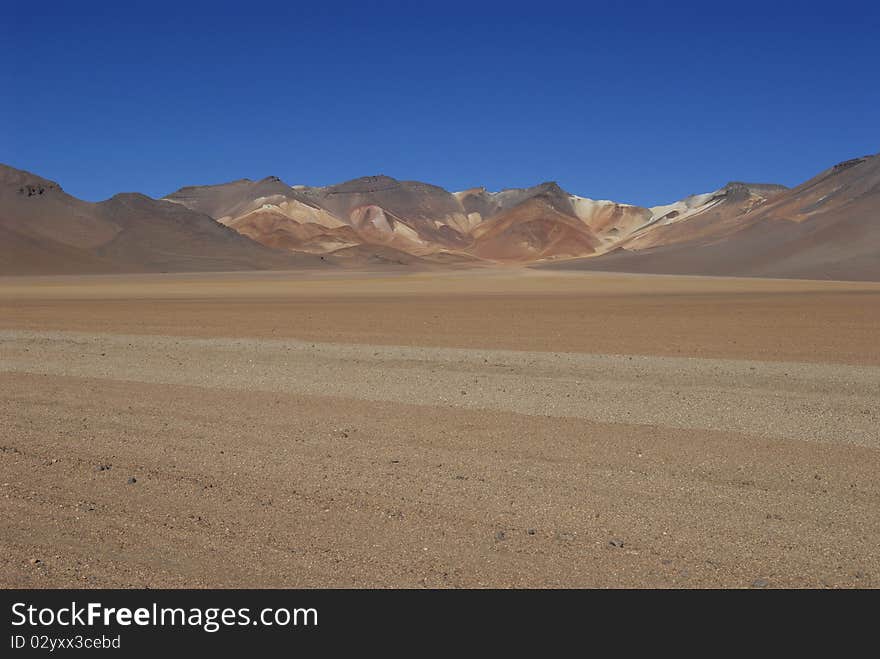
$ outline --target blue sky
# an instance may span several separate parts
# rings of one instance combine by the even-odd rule
[[[835,1],[816,8],[801,2],[674,3],[670,2],[532,3],[274,2],[201,3],[131,2],[3,3],[0,24],[0,161],[55,179],[71,194],[94,201],[135,189],[157,197],[184,185],[277,175],[289,183],[322,185],[377,173],[435,183],[449,189],[521,187],[552,179],[577,194],[647,205],[663,203],[738,179],[796,184],[840,160],[880,151],[880,3]]]

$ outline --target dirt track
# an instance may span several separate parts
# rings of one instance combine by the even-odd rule
[[[880,586],[880,422],[879,285],[509,272],[466,275],[295,277],[285,275],[0,280],[0,414],[5,426],[0,446],[0,585],[15,586]]]

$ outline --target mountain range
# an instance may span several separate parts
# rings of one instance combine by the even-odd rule
[[[712,192],[693,195],[674,203],[648,208],[570,194],[551,181],[528,188],[489,191],[481,187],[454,192],[426,183],[373,175],[326,187],[290,186],[276,177],[182,188],[158,200],[138,193],[122,193],[95,204],[68,195],[56,182],[0,164],[0,274],[151,272],[349,267],[448,267],[526,264],[536,267],[654,273],[880,280],[880,154],[845,161],[792,189],[775,184],[732,182]]]

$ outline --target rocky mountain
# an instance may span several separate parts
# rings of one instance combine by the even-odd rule
[[[451,193],[440,187],[416,181],[401,181],[382,175],[361,178],[328,187],[287,186],[274,177],[256,182],[244,180],[221,185],[182,188],[165,199],[211,215],[218,221],[269,247],[319,254],[335,254],[345,249],[368,258],[380,248],[392,249],[433,262],[529,262],[541,259],[595,254],[627,236],[650,219],[650,210],[606,201],[596,201],[569,194],[552,181],[531,188],[502,190],[494,193],[481,188]]]
[[[791,190],[735,183],[716,192],[689,198],[671,206],[655,208],[652,222],[599,258],[572,260],[545,266],[555,268],[686,274],[751,276],[854,280],[880,280],[880,154],[844,161]]]
[[[323,264],[319,257],[269,249],[216,222],[212,217],[180,205],[134,193],[120,194],[99,203],[85,202],[65,193],[59,184],[30,173],[0,164],[0,274],[99,273],[261,269],[303,267]]]
[[[494,192],[478,187],[456,192],[418,181],[401,181],[384,175],[365,177],[326,187],[290,186],[278,178],[242,179],[223,184],[185,187],[159,200],[135,193],[117,195],[99,203],[85,202],[66,194],[57,183],[4,165],[0,172],[0,273],[215,270],[344,266],[442,267],[530,263],[539,267],[667,273],[880,280],[880,155],[842,162],[792,190],[773,184],[732,182],[713,192],[696,194],[670,204],[647,208],[571,195],[554,182]]]

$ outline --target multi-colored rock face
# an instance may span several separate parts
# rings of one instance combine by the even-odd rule
[[[650,210],[607,201],[596,201],[569,194],[552,182],[530,188],[505,190],[494,193],[481,188],[451,193],[438,186],[374,175],[327,187],[284,186],[275,178],[255,182],[237,181],[224,185],[182,189],[165,198],[209,214],[218,221],[267,246],[324,254],[356,246],[380,246],[427,258],[440,254],[455,254],[461,259],[508,262],[528,262],[550,258],[581,256],[599,253],[651,220]]]
[[[55,182],[5,166],[0,171],[0,226],[3,272],[210,270],[300,267],[304,265],[405,265],[546,264],[550,267],[670,273],[860,279],[880,279],[880,155],[845,161],[792,190],[779,185],[733,182],[713,192],[693,195],[675,203],[647,208],[572,195],[550,181],[533,187],[490,192],[483,187],[454,192],[429,184],[378,175],[324,187],[290,186],[274,176],[255,181],[244,179],[217,185],[184,187],[159,201],[136,193],[119,195],[100,203],[84,202],[66,194]]]
[[[691,197],[671,205],[654,208],[652,221],[618,244],[613,251],[597,259],[580,259],[548,267],[681,274],[730,275],[856,280],[880,280],[880,155],[846,160],[791,190],[776,186],[732,183],[713,193]]]

